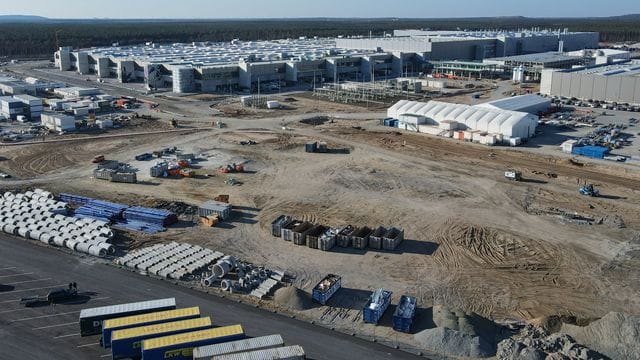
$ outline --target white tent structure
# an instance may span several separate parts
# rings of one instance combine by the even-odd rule
[[[497,109],[531,113],[536,115],[540,112],[547,111],[551,106],[551,100],[534,94],[529,94],[527,95],[523,95],[510,97],[492,101],[476,105],[477,107],[481,107],[489,109]]]
[[[534,135],[538,120],[538,116],[527,113],[486,107],[447,103],[438,101],[430,101],[426,103],[406,100],[401,100],[389,108],[387,112],[389,118],[398,119],[402,121],[408,117],[423,119],[417,124],[439,126],[444,122],[455,122],[459,124],[459,130],[474,130],[498,135],[499,134],[506,138],[520,138],[525,139]]]

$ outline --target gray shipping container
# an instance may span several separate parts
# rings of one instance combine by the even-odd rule
[[[357,229],[351,235],[352,242],[353,248],[358,249],[365,249],[368,244],[369,237],[373,231],[369,228],[365,226]]]
[[[385,235],[383,239],[383,249],[388,250],[393,250],[403,241],[404,237],[404,229],[399,229],[392,227]]]
[[[374,249],[378,249],[378,250],[382,249],[383,239],[384,236],[388,231],[389,230],[382,226],[380,226],[373,232],[369,238],[369,247]]]
[[[111,180],[112,182],[125,183],[135,183],[137,182],[137,178],[136,173],[127,173],[117,172],[112,174]]]
[[[198,210],[198,216],[208,216],[212,214],[217,214],[221,220],[225,220],[231,217],[232,205],[226,203],[215,201],[208,201],[200,206]]]
[[[314,226],[315,225],[309,222],[305,222],[293,229],[293,243],[297,245],[305,245],[306,243],[306,235],[311,231]]]
[[[222,343],[198,347],[193,349],[193,360],[209,359],[216,356],[241,352],[260,350],[284,346],[284,342],[280,334],[274,334],[276,335],[271,335]]]
[[[295,345],[293,346],[283,347],[268,349],[240,353],[230,354],[212,357],[211,360],[296,360],[305,359],[306,357],[304,350],[300,345]]]
[[[354,232],[355,228],[353,226],[349,225],[344,228],[338,233],[336,238],[338,246],[343,247],[350,247],[351,243],[351,237],[350,235]]]

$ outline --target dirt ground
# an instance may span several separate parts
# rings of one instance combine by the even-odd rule
[[[640,269],[636,266],[639,255],[630,244],[640,227],[640,174],[636,168],[617,164],[573,163],[563,158],[504,148],[492,148],[415,134],[399,133],[378,126],[378,119],[340,120],[315,126],[289,122],[290,130],[282,130],[282,117],[269,114],[237,120],[227,128],[181,135],[161,134],[122,139],[86,140],[63,145],[43,144],[0,148],[0,169],[17,173],[22,179],[4,182],[4,189],[36,183],[54,191],[73,192],[120,202],[150,204],[157,199],[198,204],[220,194],[229,194],[234,208],[234,218],[214,228],[203,228],[186,219],[164,233],[154,235],[124,234],[125,241],[133,248],[149,243],[174,240],[200,244],[268,267],[285,270],[294,277],[294,285],[309,293],[314,285],[329,272],[343,276],[343,288],[327,306],[296,310],[298,316],[351,332],[372,335],[415,346],[413,335],[393,332],[389,310],[378,327],[362,324],[360,312],[371,290],[380,287],[393,291],[393,304],[403,294],[416,295],[421,312],[437,303],[474,312],[497,320],[534,318],[551,315],[572,315],[583,318],[601,316],[610,311],[640,313]],[[186,179],[150,179],[138,184],[116,184],[92,179],[90,159],[98,152],[121,161],[131,161],[135,154],[173,145],[225,160],[246,159],[247,174],[233,174],[242,186],[224,185],[228,176],[216,173],[213,161],[199,170],[215,176]],[[281,214],[328,225],[393,226],[405,228],[405,242],[394,252],[337,248],[328,253],[295,245],[270,235],[270,222]],[[348,147],[351,154],[305,154],[302,144],[311,140],[326,140],[331,147]],[[594,183],[604,196],[592,199],[578,194],[577,186],[584,181]],[[344,105],[335,105],[329,109],[324,101],[297,111],[361,111]],[[501,176],[507,167],[523,171],[523,182],[510,182]],[[239,140],[257,140],[257,145],[241,146]]]

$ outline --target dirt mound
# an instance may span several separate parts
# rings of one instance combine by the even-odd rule
[[[465,223],[461,223],[454,220],[448,220],[434,231],[434,239],[441,245],[434,255],[436,260],[448,267],[464,268],[469,265],[480,265],[485,266],[523,268],[536,271],[547,270],[554,267],[557,262],[557,248],[549,243],[528,238],[497,229]]]
[[[447,356],[472,357],[487,357],[492,356],[495,352],[494,347],[479,336],[474,336],[466,333],[445,328],[435,328],[421,331],[414,335],[414,339],[425,349]]]
[[[498,331],[498,327],[494,322],[475,313],[466,313],[460,310],[452,309],[443,306],[437,305],[433,307],[433,322],[438,327],[442,327],[476,336],[481,336],[492,343]]]
[[[281,306],[294,310],[306,310],[312,308],[312,302],[308,294],[301,290],[293,286],[284,287],[277,290],[274,295],[274,299],[275,303]]]
[[[627,315],[622,313],[610,312],[602,318],[584,327],[566,324],[562,326],[561,332],[569,334],[579,342],[613,359],[636,359],[640,358],[640,343],[638,339],[640,336],[640,316]]]
[[[552,315],[533,319],[528,322],[540,328],[549,333],[559,332],[563,324],[568,324],[582,326],[586,326],[595,319],[578,318],[574,316],[566,315]]]

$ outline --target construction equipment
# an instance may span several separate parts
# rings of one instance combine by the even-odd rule
[[[229,203],[229,195],[227,194],[221,194],[214,198],[215,201],[226,203]]]
[[[506,171],[505,172],[504,174],[505,178],[506,178],[513,181],[521,181],[522,177],[522,173],[520,171],[512,170],[511,169]]]
[[[213,215],[206,216],[202,216],[200,217],[200,221],[204,226],[209,227],[214,227],[219,221],[219,217],[217,214],[213,214]]]
[[[244,168],[243,165],[234,163],[219,168],[219,172],[224,173],[240,173],[244,172]]]
[[[38,295],[22,298],[20,299],[20,303],[27,307],[31,307],[43,304],[50,304],[62,302],[71,300],[75,299],[78,295],[77,287],[74,283],[70,283],[68,288],[58,288],[50,291],[44,296],[38,296]]]
[[[226,180],[225,179],[225,184],[233,186],[234,185],[238,185],[240,184],[235,178],[231,177]]]
[[[244,141],[240,141],[240,144],[243,145],[256,145],[257,143],[256,141],[252,140],[248,140]]]
[[[582,195],[594,197],[598,197],[600,195],[599,190],[595,188],[593,184],[587,184],[581,187],[580,186],[579,191]]]
[[[195,174],[195,173],[192,169],[184,168],[185,169],[180,169],[179,174],[183,177],[192,178]]]
[[[92,163],[100,163],[106,160],[104,155],[97,155],[92,159]]]

